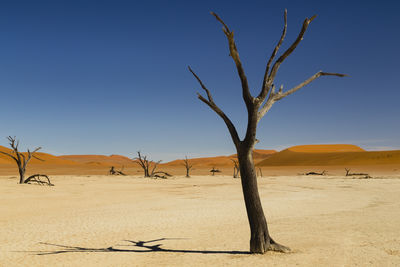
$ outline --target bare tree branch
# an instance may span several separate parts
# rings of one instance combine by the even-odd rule
[[[10,154],[2,151],[0,151],[0,153],[10,157],[11,158],[17,162],[18,162],[17,158]]]
[[[244,71],[234,39],[234,33],[230,31],[228,27],[223,21],[216,13],[212,12],[211,13],[223,26],[223,31],[228,39],[230,54],[234,61],[241,81],[242,87],[243,98],[245,102],[247,107],[250,108],[253,104],[255,99],[251,96],[248,83],[247,78]]]
[[[303,39],[303,37],[310,23],[315,19],[316,15],[314,15],[309,19],[307,18],[304,20],[302,28],[298,36],[291,46],[282,54],[274,64],[268,77],[267,82],[268,83],[272,84],[274,80],[278,70],[282,62],[295,50],[297,46]]]
[[[316,79],[322,76],[330,76],[345,77],[349,75],[337,73],[330,73],[319,71],[319,72],[315,74],[303,82],[289,90],[283,93],[282,92],[277,94],[275,97],[275,101],[277,101],[297,91],[303,87],[307,85]]]
[[[207,94],[208,100],[204,98],[201,94],[198,93],[198,98],[206,104],[223,119],[231,135],[233,141],[236,146],[238,146],[240,142],[240,139],[238,135],[237,131],[235,127],[231,121],[227,116],[214,102],[210,92],[209,91],[205,86],[201,80],[189,66],[188,68],[189,70],[197,80],[200,84],[203,89],[204,90],[205,90]]]
[[[160,160],[156,162],[153,162],[154,164],[150,174],[150,177],[153,177],[155,173],[155,169],[156,169],[159,163],[161,163],[161,160]]]
[[[271,64],[273,61],[286,35],[287,27],[287,11],[285,8],[284,15],[284,26],[282,34],[278,43],[275,47],[271,56],[270,57],[268,62],[266,68],[262,85],[262,88],[260,93],[258,97],[257,97],[261,102],[264,101],[264,100],[268,93],[270,86],[267,85],[267,82],[270,68]]]
[[[280,100],[285,97],[290,95],[307,85],[316,79],[322,76],[330,76],[345,77],[349,75],[337,73],[329,73],[320,71],[309,78],[303,82],[289,90],[285,92],[283,92],[283,84],[279,89],[278,93],[275,93],[275,87],[273,86],[270,94],[267,100],[258,112],[258,121],[260,121],[263,116],[267,113],[274,103]]]

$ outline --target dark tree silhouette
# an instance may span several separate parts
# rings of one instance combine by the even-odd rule
[[[33,157],[39,160],[42,160],[34,155],[37,151],[41,149],[41,147],[35,148],[32,152],[28,149],[26,153],[26,155],[18,150],[19,142],[16,138],[14,135],[14,137],[8,136],[7,139],[9,140],[9,144],[13,152],[9,153],[1,151],[0,152],[0,153],[5,155],[11,158],[16,162],[18,169],[20,177],[19,182],[19,184],[22,184],[26,182],[29,182],[29,179],[25,180],[25,174],[27,165],[31,159]]]
[[[154,174],[155,170],[157,167],[157,165],[162,161],[154,162],[153,161],[148,159],[147,156],[145,156],[141,155],[140,151],[138,151],[138,157],[135,158],[137,164],[139,164],[142,168],[144,172],[144,177],[152,177]],[[150,172],[150,167],[152,167],[151,171]]]
[[[121,170],[116,170],[114,166],[111,166],[110,171],[109,169],[109,174],[112,175],[119,175],[126,176],[125,172],[124,174],[123,171],[124,167],[123,165]]]
[[[143,169],[144,173],[144,177],[167,178],[165,177],[169,176],[173,176],[172,175],[166,172],[162,171],[156,171],[157,166],[158,166],[161,161],[162,160],[155,162],[153,161],[148,159],[147,156],[145,156],[141,155],[140,151],[138,151],[138,157],[135,158],[135,162]]]
[[[216,170],[214,166],[211,171],[210,169],[210,171],[212,174],[213,177],[217,171],[218,173],[222,171],[219,170],[217,168]]]
[[[190,178],[190,171],[193,166],[192,163],[191,165],[186,155],[185,158],[183,161],[184,161],[183,165],[185,166],[186,170],[186,177],[189,178]]]
[[[262,85],[259,93],[255,98],[250,92],[248,82],[238,52],[234,38],[234,34],[217,14],[210,12],[222,25],[222,29],[228,41],[230,54],[235,64],[241,82],[243,99],[247,108],[248,118],[246,134],[243,140],[241,140],[234,125],[228,117],[217,105],[214,101],[210,92],[195,72],[189,66],[189,70],[197,80],[207,96],[205,97],[198,93],[198,98],[207,105],[222,118],[228,129],[237,151],[238,158],[240,169],[243,194],[251,232],[250,245],[250,253],[263,253],[270,251],[288,252],[290,249],[274,241],[270,236],[260,199],[258,190],[256,174],[252,152],[256,141],[256,133],[257,125],[261,119],[270,109],[274,103],[292,94],[321,76],[333,76],[344,77],[344,74],[330,73],[320,71],[296,86],[284,92],[282,85],[278,91],[275,90],[274,80],[281,64],[296,48],[303,38],[306,31],[309,25],[316,17],[306,18],[296,39],[282,55],[274,62],[275,57],[286,35],[287,23],[287,12],[285,9],[284,16],[284,25],[282,34],[269,59],[267,62]]]

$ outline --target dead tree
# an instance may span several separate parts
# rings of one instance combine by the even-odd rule
[[[110,171],[109,169],[109,174],[112,175],[118,175],[127,176],[125,175],[127,174],[123,173],[124,165],[120,171],[116,170],[114,166],[111,166]]]
[[[148,159],[147,156],[142,156],[139,150],[138,153],[138,157],[134,159],[136,160],[135,162],[141,166],[144,172],[144,177],[167,178],[165,177],[169,176],[173,176],[172,175],[166,172],[162,171],[156,171],[157,166],[161,163],[161,160],[156,162],[153,161]],[[164,176],[160,176],[161,173]]]
[[[346,176],[364,176],[364,178],[371,178],[371,176],[367,173],[350,173],[350,169],[345,168],[346,172]]]
[[[263,177],[262,170],[259,166],[258,171],[260,172],[258,172],[261,178]]]
[[[18,150],[19,142],[16,138],[14,135],[14,137],[8,136],[7,139],[9,140],[9,144],[12,149],[11,153],[0,151],[0,153],[5,155],[11,158],[16,162],[18,169],[20,177],[19,182],[19,184],[23,184],[25,181],[24,179],[27,165],[31,159],[33,157],[39,160],[42,160],[34,155],[37,151],[41,149],[41,147],[36,148],[31,152],[28,148],[26,155]]]
[[[250,252],[255,253],[264,253],[269,250],[283,252],[291,251],[290,249],[275,242],[270,236],[259,195],[255,170],[252,153],[256,140],[256,133],[257,125],[261,119],[270,109],[274,103],[292,94],[321,76],[333,76],[344,77],[344,74],[332,73],[320,71],[310,77],[306,80],[291,89],[283,92],[283,86],[276,92],[274,81],[277,73],[282,63],[296,48],[303,38],[306,31],[309,25],[316,17],[306,18],[296,39],[282,55],[274,62],[275,57],[286,35],[287,23],[287,12],[285,9],[284,16],[284,25],[282,34],[279,40],[267,62],[262,85],[259,94],[256,96],[251,95],[248,83],[238,52],[236,44],[234,40],[234,34],[217,14],[211,13],[222,25],[222,29],[228,41],[230,54],[235,64],[241,82],[242,94],[247,109],[248,117],[247,128],[245,136],[243,140],[241,140],[233,123],[228,117],[217,105],[214,101],[210,92],[195,72],[189,66],[189,70],[199,83],[201,87],[206,93],[206,98],[198,93],[198,98],[207,105],[222,118],[228,129],[237,151],[238,158],[240,169],[243,193],[251,232],[250,247]]]
[[[210,171],[212,174],[213,177],[217,171],[218,173],[222,171],[219,170],[217,168],[216,170],[214,166],[211,171],[210,169]]]
[[[233,178],[238,178],[239,176],[240,170],[238,160],[234,159],[231,159],[231,160],[234,164],[233,174]]]
[[[190,169],[194,166],[191,164],[190,163],[186,155],[185,158],[183,161],[184,161],[183,165],[185,166],[186,170],[186,177],[189,178],[190,178]]]
[[[325,169],[324,171],[323,171],[320,173],[312,171],[310,172],[305,173],[305,175],[319,175],[324,176],[326,173]]]
[[[147,159],[147,156],[142,156],[139,150],[138,153],[138,157],[135,158],[137,164],[139,164],[142,168],[144,172],[144,177],[150,177],[149,166],[150,168],[151,163],[153,163],[153,161]],[[158,164],[159,163],[155,163],[154,169],[155,169]]]
[[[48,176],[43,174],[36,174],[32,175],[25,180],[24,183],[26,183],[30,184],[34,182],[37,184],[42,185],[54,186],[54,184],[52,184]],[[41,177],[45,178],[47,180],[42,180]]]

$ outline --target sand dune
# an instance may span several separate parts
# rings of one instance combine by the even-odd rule
[[[342,152],[358,152],[365,151],[365,150],[357,146],[349,144],[320,144],[316,145],[303,145],[293,146],[286,149],[293,152],[314,153],[321,153]]]
[[[336,145],[304,145],[291,147],[282,151],[256,149],[253,153],[255,164],[260,167],[265,167],[284,166],[288,168],[291,166],[343,166],[353,168],[359,166],[387,166],[386,169],[392,171],[400,165],[400,151],[366,151],[359,147],[353,145],[343,144]],[[131,174],[137,174],[141,172],[140,168],[134,161],[127,157],[118,155],[105,156],[103,155],[70,155],[56,156],[46,153],[37,153],[38,157],[45,161],[40,161],[34,158],[31,161],[28,167],[28,173],[66,174],[106,174],[112,165],[120,169],[124,166],[124,172]],[[232,160],[236,158],[236,154],[231,155],[213,157],[195,158],[190,159],[195,174],[201,175],[208,174],[210,169],[214,167],[220,170],[225,174],[232,172],[233,165]],[[184,173],[183,160],[176,160],[169,162],[160,164],[158,169],[166,171],[175,175],[179,175]],[[9,157],[0,154],[0,175],[10,174],[15,173],[16,169],[15,164]],[[0,146],[0,150],[10,153],[10,149]]]
[[[236,159],[238,155],[235,154],[227,156],[208,157],[198,158],[189,158],[190,163],[194,166],[215,167],[228,167],[233,166],[232,159]],[[255,163],[265,159],[269,157],[277,151],[273,150],[269,150],[255,149],[253,152],[253,156]],[[162,166],[171,167],[175,167],[182,166],[184,160],[180,159],[159,165]]]
[[[33,157],[30,162],[30,164],[41,164],[60,165],[76,165],[76,162],[62,158],[46,153],[40,152],[36,152],[35,155],[37,158]],[[0,158],[1,162],[0,163],[10,163],[14,164],[14,160],[7,156],[2,154],[0,154]],[[6,152],[7,153],[12,154],[13,151],[11,149],[1,146],[0,147],[0,151]],[[26,153],[22,153],[26,156],[28,154]]]
[[[327,166],[332,165],[369,165],[392,164],[400,164],[400,150],[388,151],[371,151],[349,152],[327,152],[321,153],[299,152],[294,152],[288,149],[274,154],[269,158],[258,163],[257,166],[318,166],[323,165]]]
[[[108,156],[102,155],[64,155],[62,156],[58,156],[59,158],[80,163],[105,166],[114,166],[118,167],[123,166],[129,166],[137,164],[131,159],[127,157],[119,155],[112,155]]]

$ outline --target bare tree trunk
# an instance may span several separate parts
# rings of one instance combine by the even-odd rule
[[[24,170],[19,166],[18,165],[19,175],[20,175],[19,184],[23,184],[25,179],[24,177],[25,175],[25,170]]]
[[[262,206],[258,190],[256,171],[254,164],[251,150],[246,149],[245,151],[241,152],[238,151],[239,169],[240,167],[242,189],[244,197],[247,214],[251,232],[250,247],[250,252],[255,253],[264,253],[269,250],[283,252],[287,252],[291,249],[277,243],[270,237],[266,220]]]

